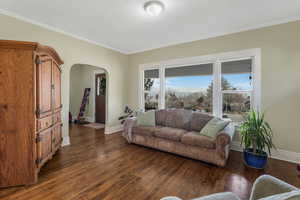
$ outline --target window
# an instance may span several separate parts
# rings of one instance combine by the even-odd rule
[[[144,73],[144,108],[146,111],[149,110],[158,109],[159,101],[160,84],[159,75],[159,70],[157,69],[153,69],[149,70],[145,70]]]
[[[140,95],[140,107],[145,110],[169,108],[181,108],[201,111],[201,112],[213,114],[215,116],[223,118],[228,118],[237,123],[243,121],[245,115],[251,108],[260,109],[260,49],[252,49],[238,52],[224,53],[198,57],[179,59],[150,64],[145,64],[140,67],[142,77],[141,82],[142,88]]]
[[[180,67],[170,68],[165,69],[165,85],[166,90],[165,95],[165,108],[180,108],[197,110],[208,113],[212,113],[212,91],[213,69],[213,64],[204,64],[202,65],[197,65]]]
[[[221,65],[221,71],[222,75],[221,79],[222,95],[222,106],[223,118],[229,118],[236,122],[242,122],[244,118],[246,113],[250,110],[251,106],[252,92],[253,92],[252,85],[252,59],[246,59],[244,60],[233,61],[227,62],[223,62]]]

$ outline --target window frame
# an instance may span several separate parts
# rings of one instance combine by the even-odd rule
[[[252,59],[252,80],[251,103],[251,107],[259,111],[261,110],[261,48],[257,48],[253,49],[249,49],[245,50],[222,53],[193,57],[169,60],[164,61],[155,63],[151,63],[141,64],[139,67],[139,89],[138,93],[139,103],[139,109],[144,110],[144,70],[159,69],[159,79],[160,85],[159,96],[158,109],[165,109],[165,89],[166,85],[165,78],[165,70],[168,68],[172,68],[195,65],[208,64],[213,64],[213,114],[214,116],[222,118],[223,113],[222,110],[223,102],[222,100],[223,96],[223,92],[221,86],[221,76],[222,78],[221,67],[222,63],[231,61],[235,61],[248,59]],[[226,91],[226,93],[232,92],[233,93],[249,93],[249,90],[235,90],[233,91]]]
[[[144,75],[145,71],[150,70],[154,70],[158,69],[159,71],[159,82],[160,86],[159,91],[158,108],[161,108],[161,100],[160,102],[161,96],[161,91],[162,87],[161,80],[161,69],[159,67],[155,67],[149,67],[142,70],[140,70],[139,92],[139,109],[144,111],[145,104],[145,100],[144,95],[145,95],[144,80]]]

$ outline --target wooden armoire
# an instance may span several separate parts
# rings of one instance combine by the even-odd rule
[[[62,140],[62,134],[61,111],[62,107],[61,100],[61,70],[60,66],[64,63],[53,48],[32,42],[27,42],[0,40],[0,187],[4,187],[33,184],[37,182],[38,173],[40,169],[55,153],[60,148]]]

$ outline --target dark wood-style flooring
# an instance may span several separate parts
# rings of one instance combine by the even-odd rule
[[[71,141],[71,145],[63,148],[42,169],[39,178],[38,184],[32,186],[22,187],[17,187],[0,190],[0,199],[23,200],[34,200],[39,199],[46,200],[50,199],[61,200],[85,200],[89,199],[106,200],[158,200],[165,196],[178,196],[184,199],[188,199],[223,191],[231,191],[235,193],[243,199],[248,199],[252,184],[258,176],[265,173],[273,175],[300,188],[300,179],[295,164],[277,160],[270,159],[267,168],[263,171],[248,168],[243,165],[241,153],[232,151],[227,165],[224,169],[198,161],[140,146],[129,144],[122,138],[120,134],[104,135],[103,130],[95,130],[87,127],[72,125],[70,129]]]

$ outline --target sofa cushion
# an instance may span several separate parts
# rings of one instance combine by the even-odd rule
[[[190,122],[192,115],[193,112],[191,110],[179,109],[169,109],[168,111],[167,109],[166,120],[165,126],[169,127],[182,129],[189,130],[190,128]]]
[[[143,135],[148,136],[154,136],[154,132],[160,129],[162,127],[158,126],[134,126],[132,129],[132,133],[135,134]]]
[[[187,131],[182,129],[173,128],[169,127],[161,127],[161,128],[155,131],[154,134],[157,137],[171,140],[176,141],[180,141],[182,137]]]
[[[157,110],[156,113],[156,117],[155,115],[156,121],[156,125],[162,126],[166,126],[166,119],[168,111],[167,109],[160,109],[162,110]]]
[[[182,136],[181,141],[183,143],[187,145],[191,145],[198,146],[203,148],[207,148],[212,149],[216,148],[216,145],[215,140],[211,139],[212,138],[202,135],[201,135],[197,132],[191,131],[193,132],[188,132]]]
[[[199,112],[194,112],[192,115],[190,123],[190,127],[191,131],[198,131],[198,132],[202,130],[202,128],[214,117],[212,116],[211,115]]]

